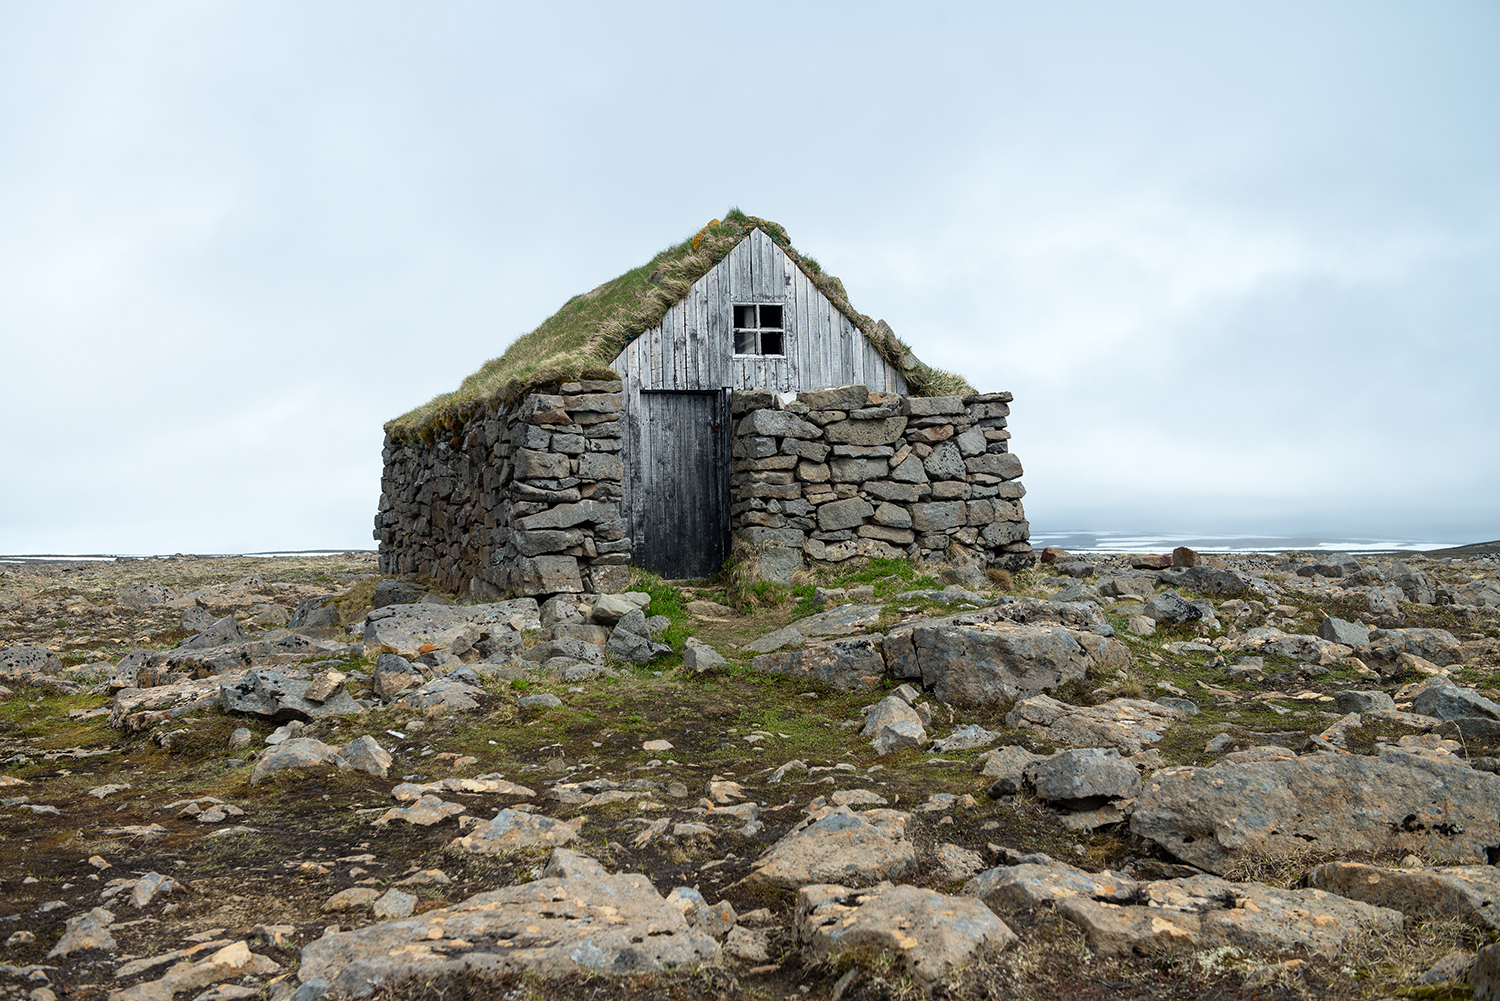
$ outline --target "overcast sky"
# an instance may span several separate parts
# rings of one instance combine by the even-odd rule
[[[1460,542],[1500,538],[1500,7],[1492,3],[1196,3],[758,4],[0,2],[0,408],[0,552],[220,552],[373,546],[383,422],[446,390],[575,295],[641,263],[734,205],[785,224],[796,246],[842,278],[856,307],[889,323],[927,362],[963,372],[979,389],[1014,391],[1012,427],[1034,529],[1353,535]]]

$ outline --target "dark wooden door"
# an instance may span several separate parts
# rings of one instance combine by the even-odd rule
[[[718,571],[729,553],[729,417],[727,392],[642,392],[637,412],[632,416],[638,453],[630,463],[633,563],[669,579],[706,577]]]

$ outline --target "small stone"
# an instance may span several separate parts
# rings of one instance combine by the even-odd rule
[[[411,915],[417,902],[417,897],[398,889],[391,889],[372,903],[373,914],[378,919],[388,919],[403,918]]]
[[[369,887],[352,887],[336,894],[329,898],[322,906],[322,912],[331,913],[363,909],[381,897],[380,892]]]
[[[68,956],[73,953],[93,949],[112,951],[118,947],[108,930],[114,919],[114,914],[106,909],[95,907],[87,913],[67,920],[64,934],[48,955],[48,959]]]

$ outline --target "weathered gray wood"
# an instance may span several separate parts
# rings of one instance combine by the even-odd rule
[[[640,395],[639,419],[634,425],[638,456],[631,524],[634,563],[668,578],[701,577],[717,572],[727,555],[729,531],[729,421],[727,393],[721,392],[645,392]]]
[[[644,333],[622,351],[614,367],[637,390],[709,390],[763,386],[785,391],[809,389],[858,382],[883,391],[906,392],[905,381],[900,372],[880,357],[857,327],[837,309],[769,237],[755,230],[691,288],[684,300],[671,308],[660,326]],[[733,354],[732,305],[737,302],[775,302],[783,305],[784,357],[736,358]]]
[[[681,311],[685,330],[687,375],[686,388],[698,390],[703,388],[701,366],[704,359],[701,341],[701,311],[698,307],[699,296],[690,290],[689,296],[672,309]]]

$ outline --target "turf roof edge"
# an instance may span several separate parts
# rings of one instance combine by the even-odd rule
[[[479,409],[502,409],[529,393],[567,381],[617,377],[609,367],[622,349],[642,333],[660,324],[667,311],[685,296],[693,283],[709,271],[754,229],[760,229],[785,251],[809,280],[868,338],[881,357],[904,374],[911,396],[966,395],[975,391],[962,376],[925,365],[884,321],[877,321],[853,308],[842,282],[792,246],[783,226],[733,209],[722,220],[714,219],[694,236],[655,255],[651,261],[572,299],[534,330],[516,339],[502,356],[490,360],[463,381],[457,391],[445,393],[384,425],[388,436],[395,440],[421,438],[430,442],[438,431],[458,429]],[[548,355],[554,340],[580,339]]]

